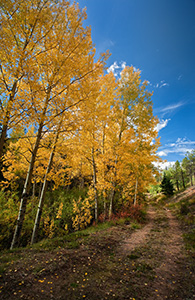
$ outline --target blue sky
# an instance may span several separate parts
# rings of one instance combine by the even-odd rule
[[[92,38],[97,50],[97,55],[109,49],[111,56],[108,60],[107,67],[119,74],[124,64],[131,66],[132,65],[141,71],[141,76],[143,80],[148,80],[150,88],[154,93],[152,98],[154,110],[154,115],[158,116],[160,122],[158,127],[161,140],[161,146],[158,152],[162,159],[166,159],[169,162],[181,161],[187,152],[195,148],[195,0],[78,0],[80,8],[86,7],[88,18],[84,25],[90,25],[92,30]]]

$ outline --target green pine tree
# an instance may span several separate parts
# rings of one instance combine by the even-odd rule
[[[169,177],[164,173],[163,179],[160,186],[161,188],[162,193],[167,196],[172,196],[174,194],[174,190],[173,185]]]

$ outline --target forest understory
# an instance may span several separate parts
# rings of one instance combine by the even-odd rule
[[[172,299],[189,300],[195,299],[195,256],[194,249],[187,247],[184,238],[189,227],[184,226],[181,219],[177,219],[173,206],[186,197],[192,199],[195,193],[195,189],[191,188],[184,193],[174,197],[166,203],[151,202],[148,206],[145,224],[127,224],[120,222],[109,228],[90,232],[86,230],[77,233],[77,239],[62,244],[51,249],[41,248],[41,242],[38,248],[23,248],[2,252],[0,258],[0,293],[1,299],[72,299],[91,299],[95,300],[104,299]]]

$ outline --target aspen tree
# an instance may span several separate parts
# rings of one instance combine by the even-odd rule
[[[56,147],[61,133],[66,136],[66,138],[70,139],[69,135],[70,135],[79,128],[79,121],[76,119],[80,117],[79,116],[78,106],[79,105],[75,104],[70,106],[72,107],[67,111],[67,107],[62,107],[58,114],[59,107],[56,107],[56,111],[58,118],[54,118],[54,126],[56,123],[56,130],[53,144],[47,166],[44,178],[41,194],[39,200],[38,208],[33,231],[31,242],[32,245],[36,240],[38,232],[41,217],[47,184],[47,180],[51,170],[52,165],[56,150]],[[90,101],[90,96],[91,91],[87,85],[87,91],[85,88],[86,82],[90,79],[86,77],[83,84],[83,82],[78,85],[77,83],[69,87],[68,92],[65,97],[65,99],[61,99],[61,102],[65,102],[66,105],[67,101],[69,97],[77,100],[78,103],[82,103],[84,101]],[[95,80],[95,76],[99,75],[99,72],[102,72],[101,68],[100,68],[92,73]],[[65,144],[66,147],[66,143]]]
[[[54,3],[46,0],[36,1],[29,0],[25,1],[19,0],[2,0],[0,6],[0,77],[0,87],[2,94],[0,101],[0,121],[2,125],[0,140],[0,159],[3,154],[3,147],[5,142],[7,131],[23,118],[25,116],[24,112],[29,109],[29,103],[23,99],[22,83],[24,79],[32,70],[34,63],[34,57],[39,55],[45,35],[51,30],[54,19],[52,15],[52,7]],[[43,28],[47,29],[43,34]]]
[[[55,139],[53,144],[49,159],[46,171],[44,178],[43,184],[40,197],[35,221],[33,231],[31,240],[31,244],[33,244],[36,240],[37,235],[39,227],[42,212],[43,204],[47,187],[47,178],[52,166],[53,160],[55,153],[56,146],[59,136],[61,126],[61,122],[63,121],[61,118],[61,120],[56,131]]]
[[[84,102],[82,106],[81,117],[83,121],[80,125],[80,129],[78,134],[75,138],[75,141],[78,146],[78,152],[81,155],[82,159],[81,158],[82,163],[86,163],[86,162],[90,165],[92,180],[94,200],[95,218],[97,222],[98,214],[98,202],[97,179],[97,166],[96,159],[98,148],[96,137],[96,132],[98,124],[97,105],[97,99],[99,92],[100,87],[99,80],[95,82],[93,78],[91,78],[90,84],[92,91],[91,101]]]
[[[140,72],[138,71],[134,71],[133,67],[127,67],[121,72],[121,77],[118,81],[119,92],[120,96],[118,103],[115,108],[115,112],[117,127],[115,142],[113,145],[113,149],[115,153],[115,160],[114,164],[115,168],[115,175],[112,184],[113,186],[111,191],[110,204],[110,210],[109,215],[111,215],[115,191],[117,183],[124,182],[126,176],[126,180],[131,180],[127,176],[128,172],[132,179],[132,174],[135,174],[134,179],[134,202],[136,202],[137,193],[139,186],[139,174],[136,168],[131,169],[131,166],[137,166],[135,154],[136,156],[139,152],[140,157],[143,157],[144,151],[138,151],[137,145],[145,143],[149,145],[153,143],[153,145],[146,147],[148,151],[148,156],[143,159],[147,159],[150,154],[152,158],[148,160],[148,165],[150,165],[152,160],[157,158],[153,155],[159,144],[156,138],[157,134],[154,130],[158,120],[153,116],[152,109],[151,94],[146,90],[147,82],[141,83]],[[154,139],[156,141],[155,145]]]
[[[95,50],[92,44],[90,30],[91,29],[82,27],[82,22],[86,17],[85,11],[80,11],[78,5],[74,4],[70,5],[69,2],[61,0],[57,2],[53,9],[51,8],[53,21],[52,30],[48,31],[46,26],[42,28],[43,32],[48,32],[44,40],[44,44],[40,54],[36,58],[36,66],[34,66],[34,72],[36,69],[36,74],[30,74],[27,81],[33,109],[31,115],[33,115],[36,121],[37,134],[25,183],[22,194],[16,228],[12,242],[11,248],[18,244],[19,237],[20,235],[25,214],[27,199],[29,198],[29,194],[33,170],[37,153],[40,143],[42,137],[43,129],[49,127],[50,121],[60,114],[56,112],[56,104],[62,112],[73,106],[78,104],[78,100],[68,97],[67,101],[61,103],[57,100],[63,96],[66,100],[66,94],[70,86],[71,86],[82,80],[94,71],[94,59]],[[97,66],[105,59],[103,55]]]
[[[100,163],[103,161],[105,153],[106,131],[106,127],[109,126],[108,121],[111,110],[111,106],[113,105],[113,96],[111,99],[111,91],[113,91],[113,83],[115,88],[115,82],[114,77],[110,74],[101,77],[97,82],[91,81],[91,84],[94,88],[92,101],[84,103],[82,114],[83,122],[81,126],[81,130],[77,137],[77,141],[79,148],[78,153],[80,152],[81,160],[84,164],[88,164],[91,169],[91,174],[94,199],[94,210],[95,214],[94,216],[96,223],[98,220],[98,216],[99,196],[106,187],[105,182],[102,177],[104,173],[103,168],[105,168],[105,163]]]

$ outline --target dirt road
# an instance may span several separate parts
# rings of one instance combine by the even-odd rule
[[[75,250],[60,249],[51,252],[43,251],[38,253],[34,250],[29,250],[22,253],[22,257],[10,263],[5,272],[0,276],[0,295],[1,299],[30,299],[61,299],[68,300],[87,299],[91,300],[116,299],[120,300],[127,299],[147,299],[151,300],[155,299],[171,299],[190,300],[195,299],[194,278],[194,267],[191,262],[184,247],[182,236],[182,232],[177,221],[173,216],[170,211],[162,208],[150,207],[148,213],[149,218],[145,225],[140,229],[133,230],[131,225],[118,225],[103,231],[95,233],[80,241],[80,248]]]

